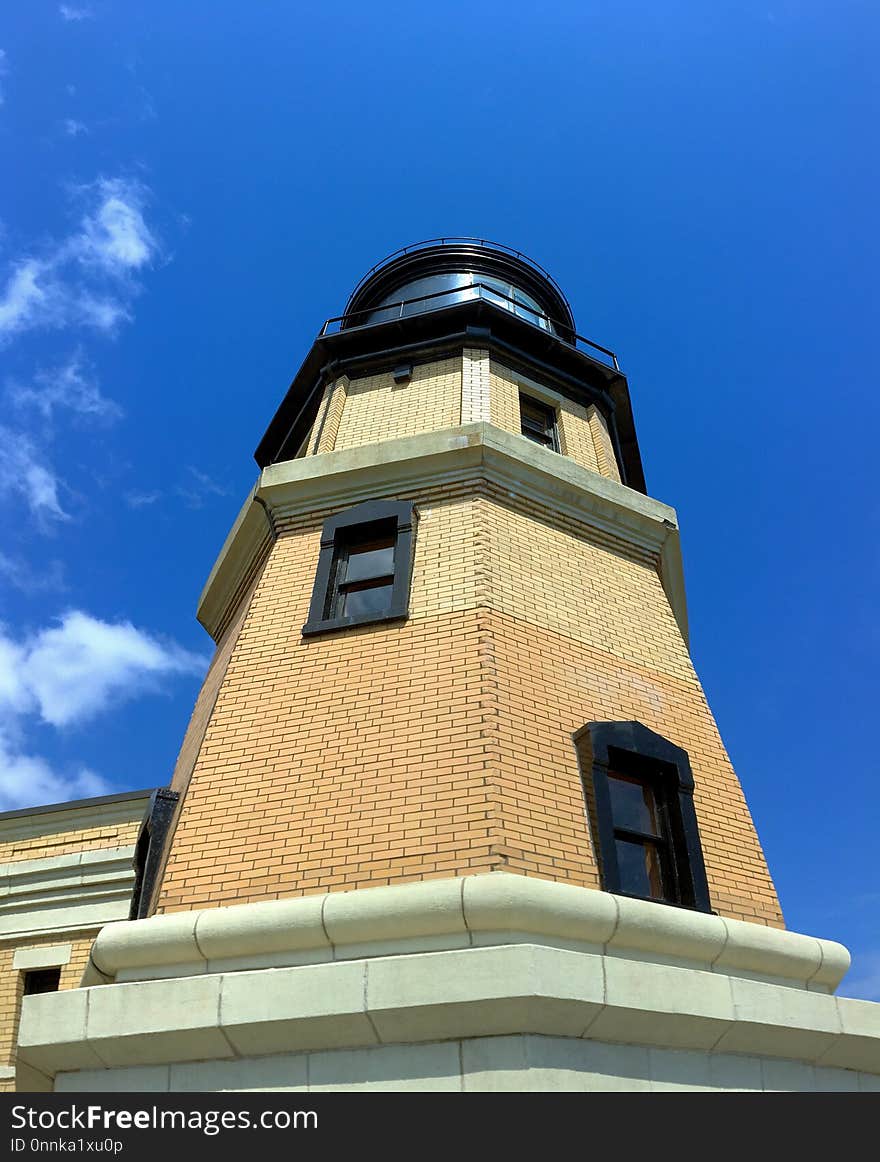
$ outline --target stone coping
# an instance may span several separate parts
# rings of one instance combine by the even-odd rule
[[[278,1054],[528,1034],[548,1035],[600,1043],[640,1045],[724,1055],[746,1054],[880,1074],[880,1005],[643,959],[523,943],[505,946],[464,949],[93,987],[24,998],[18,1060],[20,1088],[49,1089],[57,1072],[258,1058]]]
[[[763,980],[817,992],[832,992],[849,967],[849,952],[837,943],[795,933],[561,883],[500,872],[162,915],[143,920],[106,925],[96,939],[83,985],[142,980],[528,942],[683,966],[713,973]]]

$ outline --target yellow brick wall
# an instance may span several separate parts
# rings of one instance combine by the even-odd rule
[[[93,930],[89,933],[69,933],[40,937],[32,937],[16,942],[0,942],[0,1065],[14,1066],[15,1062],[24,978],[24,973],[13,969],[13,956],[19,948],[35,948],[57,944],[73,944],[70,962],[61,968],[60,989],[78,988],[95,934]],[[0,1081],[0,1092],[11,1092],[15,1090],[14,1080]]]
[[[497,869],[598,886],[572,733],[589,720],[636,718],[689,751],[697,783],[696,801],[714,907],[726,915],[780,925],[778,904],[750,818],[652,562],[534,505],[513,508],[511,500],[484,486],[464,484],[420,497],[410,619],[406,624],[366,627],[321,637],[302,639],[317,559],[321,519],[284,529],[265,567],[237,640],[182,810],[158,904],[167,911]]]
[[[75,828],[64,825],[63,812],[58,812],[57,822],[46,816],[49,821],[44,824],[42,833],[13,839],[7,842],[0,842],[0,863],[29,859],[39,859],[69,854],[80,851],[124,846],[135,842],[141,821],[112,823],[104,826]]]
[[[589,423],[599,472],[620,482],[620,474],[606,420],[599,410],[594,406],[589,409]]]
[[[414,367],[411,380],[397,385],[389,373],[352,380],[343,377],[327,385],[307,447],[309,454],[317,454],[455,426],[484,419],[512,434],[521,434],[519,402],[520,389],[556,407],[561,453],[588,469],[620,481],[620,476],[604,416],[593,406],[587,408],[551,390],[530,385],[479,349],[468,349],[449,359]]]
[[[519,402],[519,387],[511,377],[511,373],[492,360],[490,367],[490,419],[492,424],[513,434],[521,434],[521,426]]]
[[[593,406],[587,408],[555,392],[537,385],[533,386],[493,359],[490,371],[490,414],[492,423],[514,434],[521,434],[519,403],[520,390],[556,408],[560,451],[583,467],[619,481],[620,476],[604,416]]]
[[[308,450],[313,453],[323,453],[334,449],[345,405],[348,379],[343,376],[326,387],[316,423],[311,434]]]
[[[561,452],[572,459],[581,466],[596,472],[600,472],[600,465],[597,458],[588,415],[588,409],[577,403],[563,397],[558,401],[557,410],[559,439]]]
[[[491,421],[490,408],[490,355],[488,350],[466,348],[463,352],[463,371],[461,417],[462,424]]]
[[[415,366],[410,380],[396,385],[390,372],[353,380],[347,386],[334,449],[344,449],[394,438],[458,426],[461,420],[462,358],[460,353],[454,357],[429,364]],[[331,450],[322,445],[320,451]]]

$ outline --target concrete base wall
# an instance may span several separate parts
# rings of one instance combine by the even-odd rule
[[[19,1090],[268,1090],[360,1088],[482,1090],[735,1089],[880,1089],[880,1005],[832,995],[849,961],[845,949],[828,941],[562,884],[495,874],[172,915],[106,926],[94,944],[87,988],[26,997],[18,1051]]]
[[[159,1066],[58,1074],[55,1086],[56,1092],[230,1092],[415,1091],[430,1092],[771,1091],[880,1091],[880,1077],[860,1072],[815,1066],[799,1061],[603,1043],[569,1038],[534,1035],[515,1035],[360,1049],[280,1055],[229,1061],[176,1063]]]

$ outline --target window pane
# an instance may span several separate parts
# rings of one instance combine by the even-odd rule
[[[27,971],[24,976],[24,995],[31,995],[57,991],[60,984],[60,967]]]
[[[526,396],[520,395],[521,434],[533,441],[555,451],[555,436],[556,414],[554,409],[546,406],[541,403]]]
[[[391,601],[393,585],[388,584],[350,590],[346,591],[342,594],[340,615],[345,616],[379,615],[390,611]]]
[[[394,575],[394,538],[384,538],[351,546],[348,551],[348,557],[344,578],[344,582],[356,582],[369,579]]]
[[[655,796],[651,788],[645,783],[633,778],[616,774],[609,774],[608,783],[613,823],[614,827],[640,832],[658,837],[662,835]]]
[[[552,449],[554,445],[553,437],[542,433],[538,433],[528,430],[524,427],[522,433],[525,437],[542,446]]]
[[[652,899],[662,899],[666,898],[657,846],[649,841],[643,843],[617,837],[615,842],[620,880],[620,890],[625,893]]]

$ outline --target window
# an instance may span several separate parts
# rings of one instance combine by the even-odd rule
[[[556,409],[520,392],[519,400],[520,404],[521,432],[528,439],[555,452],[559,452],[559,445],[555,410]]]
[[[330,518],[323,527],[318,567],[307,621],[302,630],[303,636],[385,621],[405,619],[408,614],[414,516],[412,502],[367,502]]]
[[[701,845],[693,802],[693,779],[687,752],[637,722],[590,723],[575,735],[588,811],[603,887],[610,892],[711,912]]]
[[[54,967],[27,971],[24,974],[23,992],[25,996],[59,991],[61,967]]]

